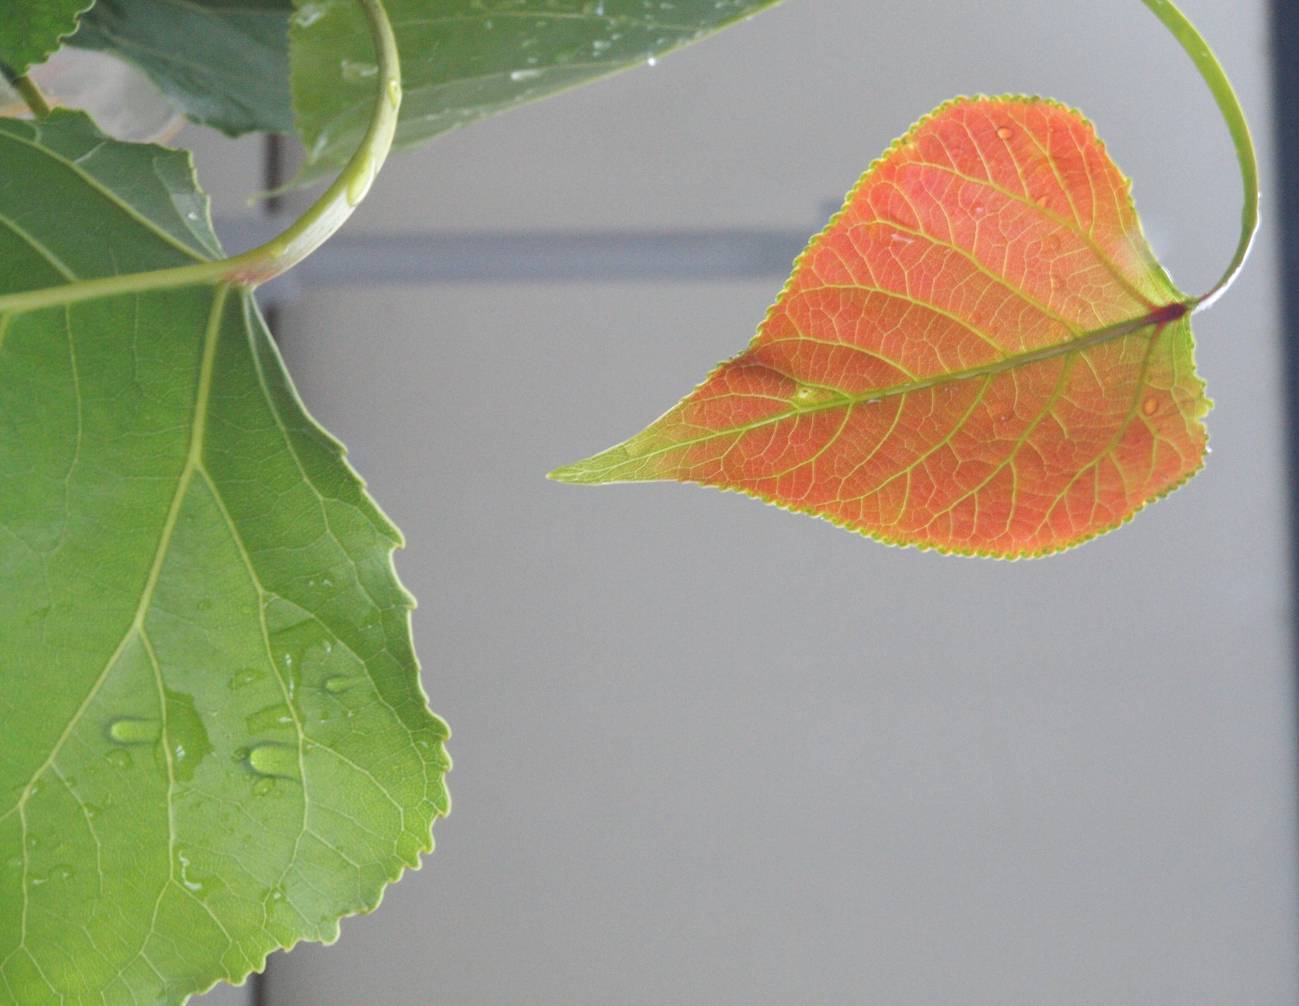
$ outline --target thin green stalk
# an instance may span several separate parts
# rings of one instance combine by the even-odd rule
[[[0,64],[0,72],[17,92],[32,113],[37,118],[44,118],[50,114],[51,108],[40,89],[31,78],[25,74],[19,75],[12,72],[8,66]]]
[[[307,211],[277,237],[228,261],[228,277],[236,282],[254,285],[284,273],[318,248],[341,227],[367,193],[390,150],[397,123],[401,96],[401,77],[396,39],[381,0],[358,0],[369,22],[377,57],[377,88],[370,124],[359,146],[339,176]]]
[[[1141,0],[1168,29],[1190,57],[1200,75],[1209,88],[1228,128],[1236,153],[1241,173],[1243,196],[1240,237],[1233,258],[1221,277],[1209,291],[1195,299],[1195,310],[1206,308],[1224,294],[1244,266],[1258,228],[1259,182],[1257,158],[1245,114],[1226,74],[1210,47],[1194,26],[1171,0]]]
[[[12,81],[13,85],[35,117],[39,119],[44,118],[50,114],[51,107],[36,83],[25,74],[16,78]]]

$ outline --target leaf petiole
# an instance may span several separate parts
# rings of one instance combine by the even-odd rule
[[[365,196],[390,151],[396,128],[401,100],[401,77],[398,51],[392,27],[381,0],[357,0],[364,12],[371,30],[377,58],[377,88],[370,122],[360,144],[341,173],[308,210],[277,237],[228,261],[227,277],[234,282],[254,286],[287,271],[318,248],[342,226]]]
[[[370,123],[361,143],[339,176],[295,222],[268,242],[233,257],[158,270],[104,277],[0,296],[0,311],[28,310],[96,298],[207,283],[225,282],[251,288],[282,274],[311,254],[338,230],[364,198],[391,148],[401,101],[401,75],[395,36],[381,0],[356,0],[364,11],[372,33],[377,55],[377,89]]]
[[[1210,47],[1195,27],[1171,0],[1142,0],[1149,10],[1160,20],[1186,52],[1210,90],[1226,124],[1234,146],[1241,173],[1243,196],[1241,219],[1241,232],[1233,258],[1219,280],[1209,291],[1195,299],[1195,311],[1207,308],[1227,290],[1241,270],[1251,249],[1258,225],[1259,179],[1256,153],[1245,115],[1238,98],[1225,72]]]
[[[0,65],[0,71],[29,108],[35,118],[42,119],[50,114],[51,107],[40,89],[27,74],[17,75],[11,72],[7,66]]]

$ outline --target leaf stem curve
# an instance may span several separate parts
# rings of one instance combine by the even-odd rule
[[[35,118],[44,118],[50,114],[51,107],[44,95],[34,81],[26,74],[16,74],[7,66],[0,63],[0,70],[5,78],[23,100]]]
[[[1241,270],[1250,252],[1259,223],[1259,179],[1257,157],[1245,114],[1231,83],[1213,51],[1192,23],[1171,0],[1141,0],[1166,27],[1188,55],[1211,92],[1227,126],[1236,154],[1241,174],[1243,197],[1241,216],[1241,232],[1233,258],[1220,278],[1209,291],[1193,299],[1193,311],[1207,308],[1226,292]]]
[[[268,242],[233,257],[168,268],[84,280],[57,286],[0,295],[0,311],[26,311],[91,299],[208,283],[232,283],[250,288],[284,273],[317,249],[343,225],[366,194],[391,147],[401,100],[400,66],[394,33],[381,0],[357,0],[366,16],[373,35],[377,56],[377,90],[371,122],[358,148],[336,180],[294,223]]]
[[[377,88],[370,122],[360,144],[340,174],[311,207],[282,233],[264,244],[228,260],[227,277],[235,282],[254,285],[284,273],[317,249],[342,226],[365,196],[389,153],[395,132],[401,100],[401,78],[399,56],[393,29],[381,0],[357,0],[367,19],[375,45],[377,64]]]

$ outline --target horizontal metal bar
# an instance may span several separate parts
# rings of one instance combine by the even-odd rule
[[[352,283],[706,281],[784,278],[810,233],[778,230],[725,229],[687,232],[523,232],[517,233],[445,232],[398,235],[339,234],[289,274],[298,286]],[[238,219],[222,221],[218,229],[228,248],[236,250],[261,243],[279,230],[267,220]]]

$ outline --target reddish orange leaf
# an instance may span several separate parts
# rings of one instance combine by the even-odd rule
[[[891,543],[1005,557],[1040,555],[1074,545],[1123,523],[1145,504],[1177,487],[1201,467],[1207,439],[1201,419],[1210,406],[1194,368],[1189,302],[1160,267],[1142,234],[1125,179],[1080,113],[1037,98],[955,99],[925,117],[871,166],[826,229],[811,241],[751,344],[650,427],[620,445],[551,474],[562,481],[589,483],[673,479],[744,492]]]

